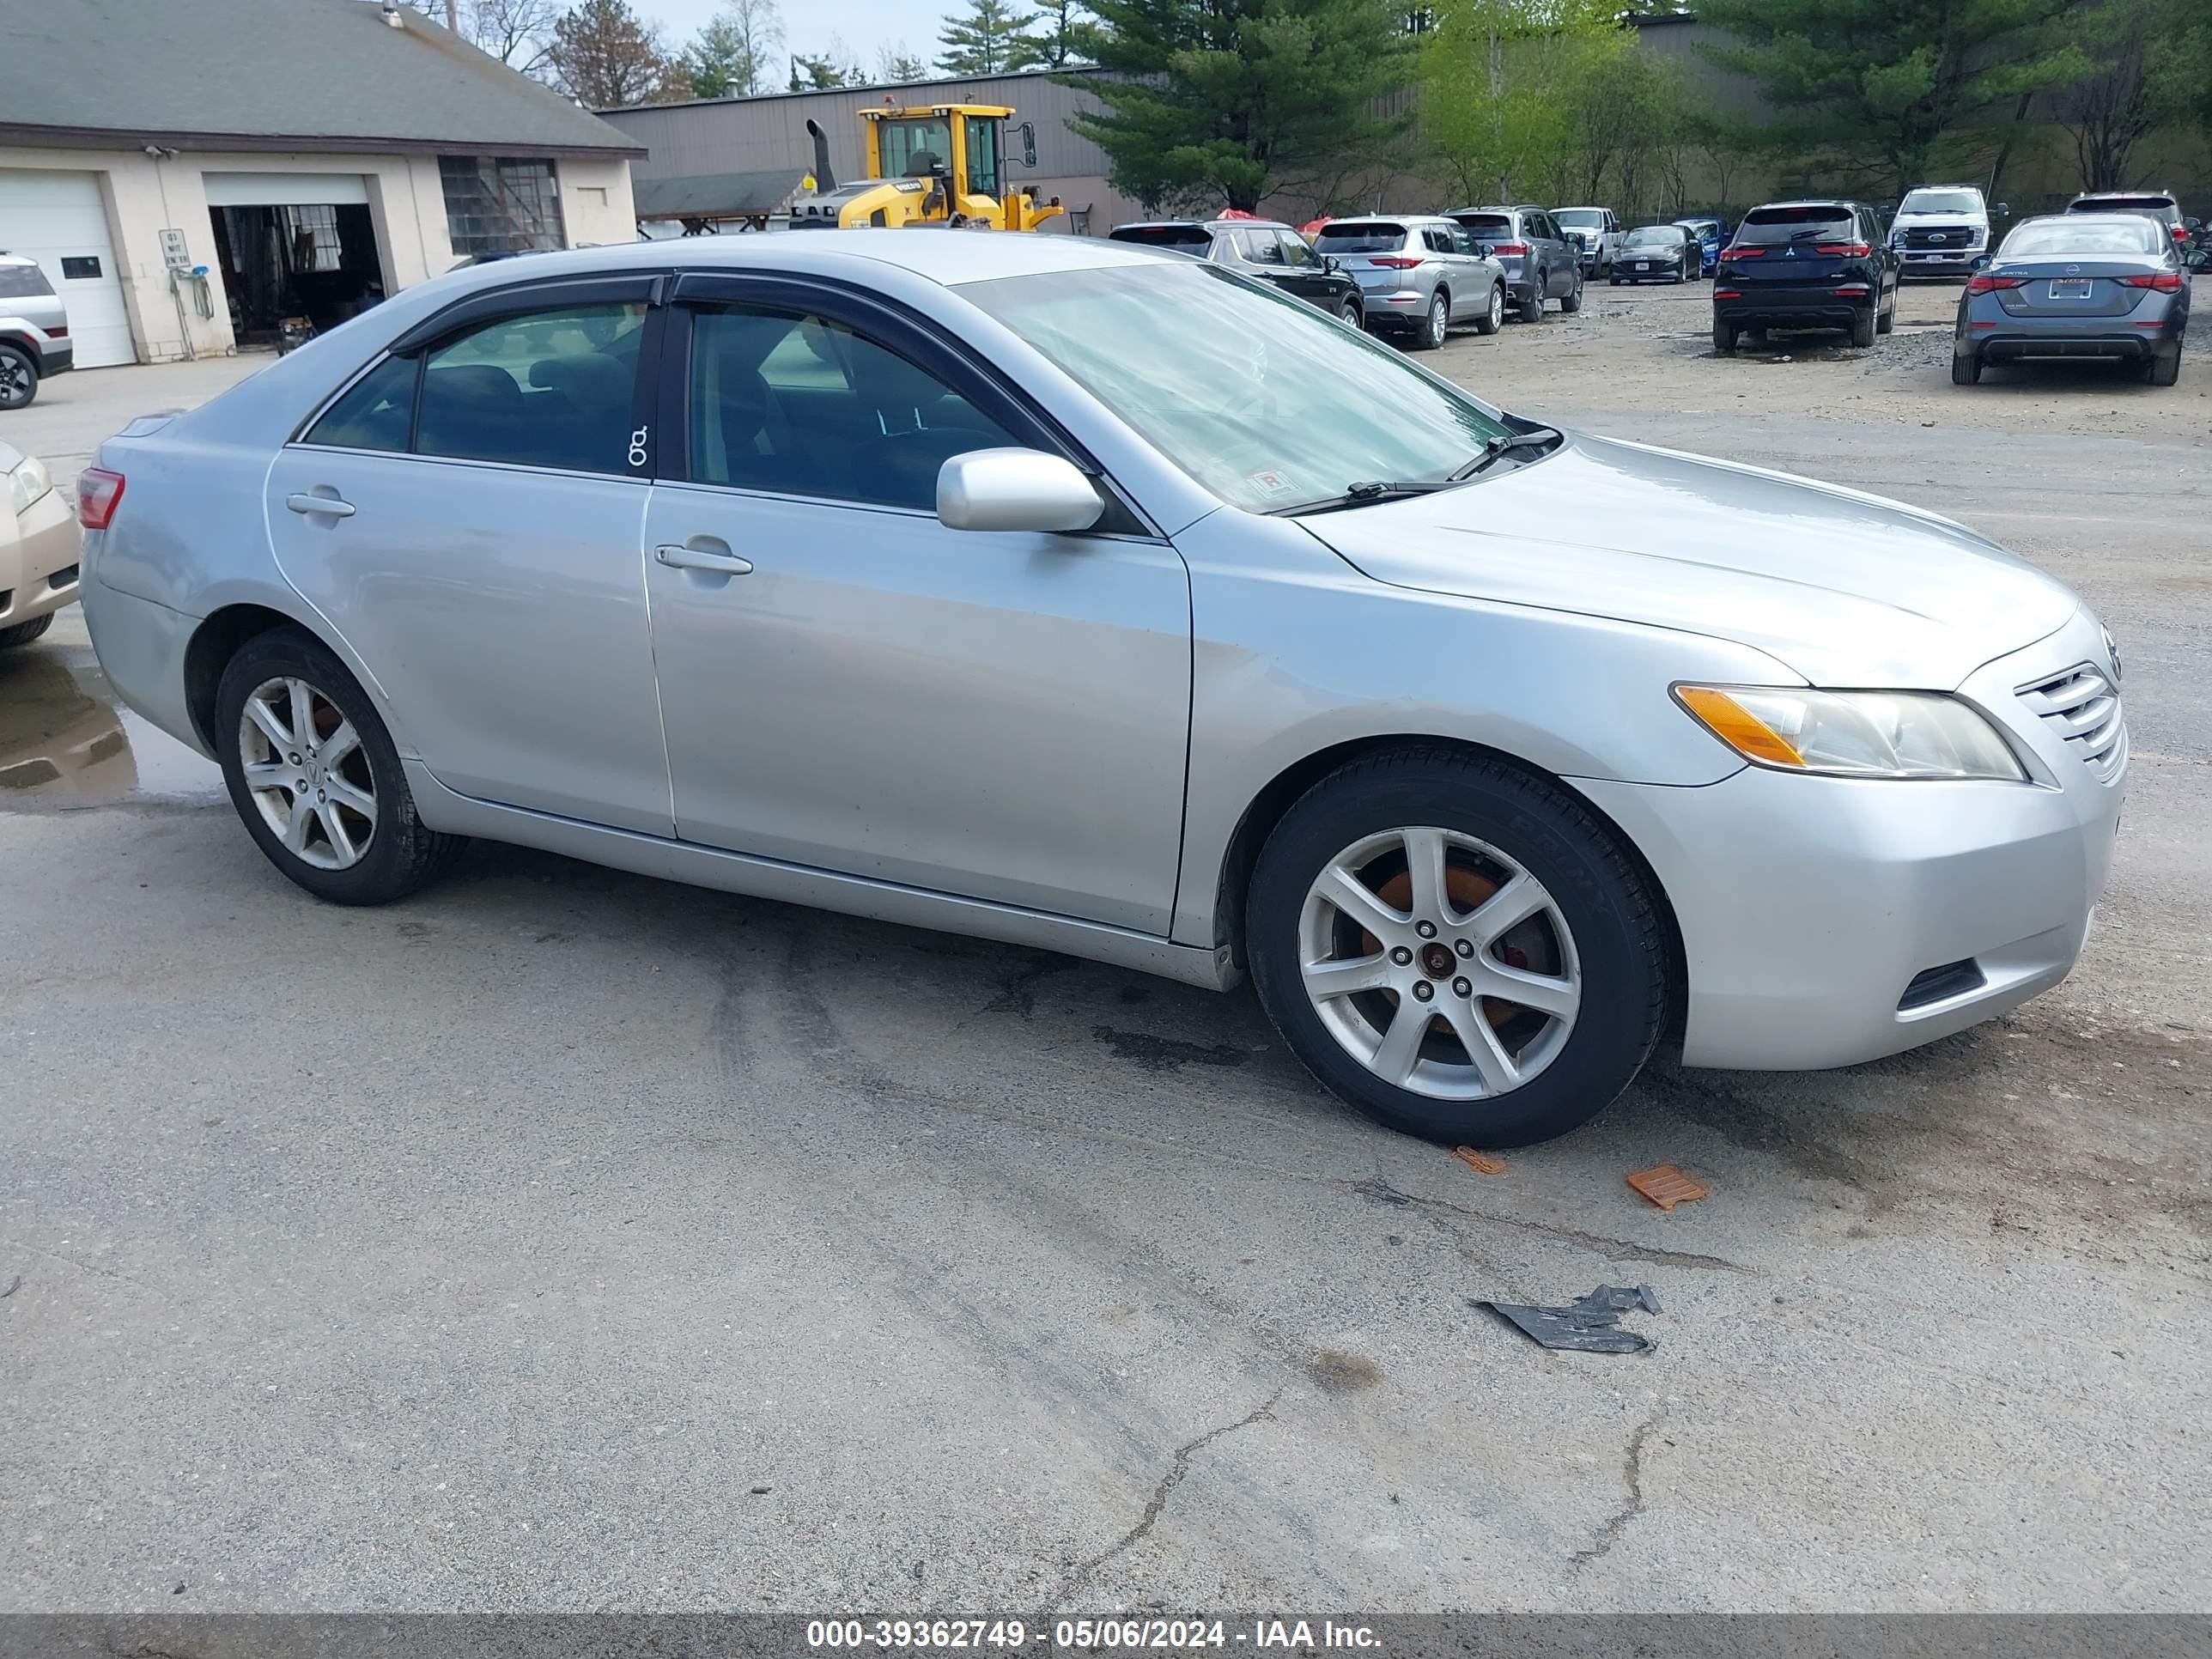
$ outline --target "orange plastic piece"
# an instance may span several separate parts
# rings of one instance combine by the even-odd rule
[[[1669,1163],[1627,1175],[1626,1183],[1662,1210],[1671,1210],[1676,1204],[1703,1200],[1710,1195],[1708,1188],[1702,1182],[1688,1176]]]
[[[1507,1167],[1504,1161],[1473,1147],[1464,1146],[1455,1148],[1453,1155],[1479,1174],[1491,1176],[1503,1174]]]

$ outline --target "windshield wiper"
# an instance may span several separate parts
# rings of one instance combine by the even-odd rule
[[[1554,428],[1539,426],[1524,432],[1506,434],[1489,440],[1479,453],[1444,480],[1447,484],[1466,482],[1478,476],[1499,459],[1514,450],[1561,440],[1565,435]]]
[[[1364,506],[1385,501],[1425,495],[1446,487],[1448,480],[1410,480],[1407,481],[1362,481],[1349,484],[1340,495],[1316,499],[1269,510],[1272,516],[1297,516]]]

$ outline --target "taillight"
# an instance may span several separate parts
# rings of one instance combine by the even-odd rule
[[[2186,226],[2177,224],[2169,227],[2172,237],[2178,241],[2186,241],[2189,238],[2190,233]]]
[[[1741,291],[1735,290],[1716,289],[1711,296],[1717,300],[1742,297]]]
[[[1518,256],[1526,254],[1528,251],[1528,245],[1522,242],[1503,242],[1492,245],[1493,254]]]
[[[2162,292],[2179,292],[2183,285],[2181,275],[2172,272],[2162,272],[2154,274],[2123,276],[2118,280],[2124,285],[2138,289],[2145,289]]]
[[[1723,250],[1718,256],[1722,261],[1725,261],[1763,257],[1766,251],[1763,246],[1732,246]]]
[[[58,324],[46,327],[44,331],[52,338],[64,338],[69,337],[69,326],[65,324]]]
[[[1409,269],[1417,267],[1422,261],[1418,258],[1401,256],[1375,256],[1369,261],[1374,266],[1389,269]]]
[[[98,468],[87,468],[79,473],[77,483],[77,515],[82,526],[89,530],[104,530],[108,527],[125,491],[125,481],[123,475]]]
[[[1863,295],[1869,292],[1869,285],[1865,283],[1846,283],[1837,285],[1832,291],[1838,295]]]
[[[1826,244],[1815,244],[1814,252],[1821,255],[1853,258],[1867,258],[1871,252],[1870,245],[1864,243],[1829,243]]]
[[[1978,273],[1969,277],[1965,291],[1970,295],[2003,289],[2015,289],[2026,285],[2027,279],[2022,277],[1994,276],[1984,273]]]

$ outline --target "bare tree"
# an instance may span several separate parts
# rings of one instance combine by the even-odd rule
[[[560,14],[555,0],[467,0],[460,11],[461,35],[474,46],[522,73],[540,76],[546,70],[553,29]]]
[[[902,40],[896,43],[888,43],[879,48],[877,58],[876,78],[882,84],[900,84],[929,79],[930,70],[927,62],[914,53],[907,41]]]

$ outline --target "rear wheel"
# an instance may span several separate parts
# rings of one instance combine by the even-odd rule
[[[2154,352],[2150,361],[2146,377],[2149,385],[2155,386],[2171,386],[2177,383],[2181,363],[2181,346],[2178,342],[2169,349],[2161,349]]]
[[[1449,322],[1449,295],[1440,289],[1432,297],[1424,322],[1413,338],[1412,344],[1415,349],[1427,350],[1440,348],[1447,337]]]
[[[1954,353],[1952,366],[1952,380],[1954,385],[1971,386],[1978,384],[1983,370],[1983,363],[1978,352],[1970,350],[1963,354]]]
[[[1865,349],[1873,347],[1876,336],[1876,322],[1875,308],[1870,306],[1865,312],[1855,314],[1850,325],[1850,342],[1855,348]]]
[[[50,612],[33,619],[0,629],[0,649],[19,647],[33,642],[47,632],[53,622],[53,613]]]
[[[1544,318],[1548,280],[1547,274],[1539,271],[1533,279],[1528,298],[1518,305],[1519,319],[1525,323],[1540,322]]]
[[[1500,330],[1504,318],[1504,290],[1502,284],[1492,284],[1484,313],[1476,325],[1478,332],[1486,336],[1496,335]]]
[[[0,409],[16,409],[27,406],[35,397],[40,377],[36,365],[28,355],[13,345],[0,343]]]
[[[1325,1085],[1364,1113],[1395,1129],[1435,1139],[1505,1147],[1553,1138],[1589,1120],[1621,1092],[1653,1048],[1666,999],[1666,951],[1652,897],[1624,850],[1579,800],[1556,785],[1487,757],[1415,746],[1354,761],[1308,791],[1270,835],[1251,882],[1247,950],[1260,999],[1289,1047]]]
[[[1717,354],[1726,355],[1735,351],[1739,331],[1735,324],[1716,317],[1713,325],[1713,346]]]
[[[380,904],[403,897],[442,872],[465,844],[465,839],[431,831],[418,819],[397,751],[374,707],[342,662],[315,639],[283,628],[249,640],[226,667],[217,689],[216,734],[219,757],[233,804],[264,854],[290,880],[319,897],[346,904]]]

